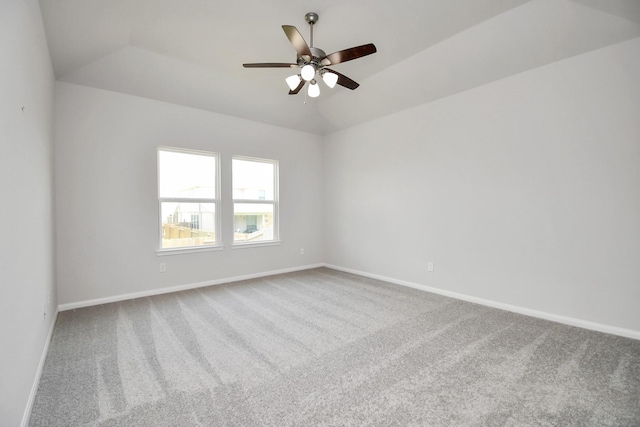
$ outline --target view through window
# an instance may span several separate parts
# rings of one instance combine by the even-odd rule
[[[232,171],[234,214],[234,243],[241,244],[259,242],[278,241],[277,218],[277,194],[278,178],[277,161],[271,160],[234,157],[232,161]]]
[[[217,177],[218,169],[218,155],[214,153],[164,148],[159,148],[158,153],[158,171],[161,238],[160,249],[167,249],[209,246],[216,245],[216,232],[219,228],[216,216],[218,201]]]

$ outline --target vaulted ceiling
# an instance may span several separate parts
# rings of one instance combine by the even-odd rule
[[[139,96],[319,134],[326,134],[579,54],[640,36],[640,0],[254,0],[232,1],[208,0],[39,0],[56,78],[61,81]],[[309,43],[309,28],[303,17],[308,12],[319,13],[319,21],[314,27],[314,45],[328,53],[367,43],[375,43],[378,53],[331,67],[362,84],[355,92],[338,86],[332,90],[321,84],[320,98],[306,98],[303,92],[290,96],[284,79],[293,73],[288,69],[244,69],[241,64],[248,62],[295,62],[296,54],[281,28],[282,24],[295,25]]]

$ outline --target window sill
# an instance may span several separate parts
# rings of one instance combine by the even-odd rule
[[[181,248],[159,249],[156,250],[156,256],[178,255],[203,252],[220,251],[224,249],[224,246],[209,246],[205,247],[197,247]]]
[[[278,246],[282,243],[278,240],[278,241],[259,242],[247,243],[235,243],[232,245],[232,249],[242,249],[260,247],[274,246]]]

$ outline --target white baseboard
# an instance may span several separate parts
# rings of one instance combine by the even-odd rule
[[[26,427],[29,425],[30,417],[38,388],[49,348],[57,318],[58,310],[54,308],[55,312],[53,313],[53,317],[46,340],[44,344],[41,356],[32,387],[22,419],[21,426]]]
[[[458,293],[444,290],[388,277],[364,272],[339,266],[329,264],[325,264],[325,267],[362,276],[380,280],[399,285],[413,288],[461,300],[504,310],[516,313],[530,316],[552,321],[563,324],[634,339],[640,340],[640,331],[632,330],[569,317],[512,305]]]
[[[478,304],[552,321],[568,325],[629,338],[640,340],[640,331],[632,330],[569,317],[508,304],[441,289],[406,281],[325,263],[316,264],[284,269],[206,281],[120,295],[59,305],[57,311],[63,311],[120,301],[187,290],[233,282],[310,269],[321,267],[325,267],[412,288]]]
[[[58,306],[58,311],[64,311],[109,303],[175,292],[210,286],[251,279],[316,268],[325,266],[323,263],[303,266],[271,271],[218,279],[181,285],[145,291],[124,294],[89,300],[63,304]]]

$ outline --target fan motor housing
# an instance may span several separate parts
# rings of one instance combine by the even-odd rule
[[[301,67],[308,64],[314,64],[318,70],[322,67],[321,60],[322,58],[326,57],[326,53],[321,49],[313,47],[309,47],[310,53],[311,51],[312,56],[305,55],[298,57],[297,61],[297,65]]]
[[[311,47],[309,48],[312,54],[313,58],[314,59],[318,59],[323,58],[327,56],[325,52],[321,49],[315,47]]]

